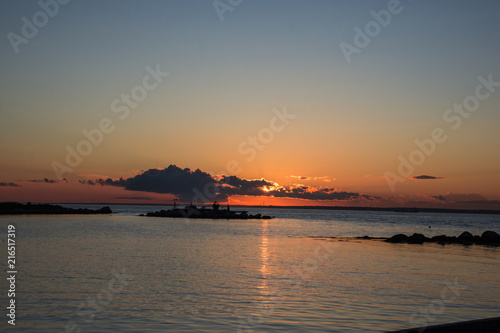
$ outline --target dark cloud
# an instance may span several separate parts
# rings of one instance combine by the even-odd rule
[[[121,178],[114,181],[110,179],[105,180],[101,179],[95,181],[102,185],[110,185],[122,187],[126,190],[135,191],[139,191],[155,193],[167,193],[177,195],[180,201],[188,202],[193,200],[199,191],[204,192],[208,188],[215,188],[216,181],[211,175],[200,170],[191,171],[189,168],[182,169],[174,165],[170,165],[168,168],[160,169],[150,169],[140,174],[130,178],[125,179]],[[211,196],[216,198],[216,195]]]
[[[442,195],[434,195],[431,197],[437,200],[442,202],[446,202],[448,200]]]
[[[115,185],[114,181],[110,178],[109,178],[105,180],[104,179],[88,180],[78,180],[78,183],[85,185],[102,185],[100,186],[109,185]]]
[[[0,182],[0,186],[13,187],[18,187],[21,185],[15,184],[17,183],[7,182]]]
[[[417,176],[414,176],[409,178],[416,180],[431,180],[444,179],[444,177],[440,177],[425,175],[421,175]]]
[[[253,180],[243,179],[236,176],[223,176],[219,183],[219,189],[222,194],[229,195],[264,196],[270,196],[282,198],[292,198],[312,200],[334,200],[338,201],[364,199],[371,200],[375,198],[357,193],[341,191],[335,188],[319,188],[303,185],[298,185],[286,187],[280,186],[276,183],[268,180],[263,179]]]
[[[365,199],[370,200],[376,199],[376,197],[361,194],[353,192],[346,192],[336,188],[319,188],[303,185],[297,185],[286,187],[280,186],[276,183],[265,179],[253,180],[242,179],[235,176],[224,176],[219,182],[221,194],[232,195],[263,196],[269,196],[283,198],[293,198],[311,200],[330,200],[339,201]]]
[[[260,196],[314,200],[330,200],[337,201],[358,200],[362,199],[369,200],[378,199],[376,197],[353,192],[348,192],[335,188],[321,188],[303,185],[293,185],[284,187],[272,181],[264,179],[248,179],[224,175],[216,178],[209,174],[198,169],[193,171],[188,168],[182,169],[175,165],[162,169],[152,169],[145,171],[138,175],[125,179],[114,180],[110,179],[86,180],[80,180],[80,184],[95,185],[106,185],[122,187],[126,190],[154,193],[166,193],[176,195],[180,201],[198,203],[215,201],[225,201],[230,196],[234,195],[247,196]]]
[[[51,184],[58,183],[67,183],[66,177],[61,180],[56,180],[45,178],[43,179],[36,179],[26,180],[27,182],[40,183],[47,183]]]
[[[275,190],[267,192],[267,196],[268,195],[276,197],[289,198],[294,198],[312,200],[331,200],[336,201],[357,200],[362,199],[373,200],[377,198],[375,197],[366,195],[354,192],[350,192],[340,191],[339,189],[331,188],[317,188],[306,186],[300,186],[296,187],[282,188]]]
[[[152,199],[148,197],[132,196],[130,197],[115,197],[115,199],[125,199],[142,200],[150,200]]]
[[[220,194],[231,195],[244,195],[257,196],[266,195],[267,191],[264,191],[264,188],[271,188],[277,185],[273,182],[264,179],[256,180],[251,180],[240,178],[236,176],[223,176],[218,182]]]

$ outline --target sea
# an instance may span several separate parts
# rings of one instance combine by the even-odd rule
[[[479,245],[391,244],[378,239],[358,239],[363,236],[388,237],[398,233],[459,236],[464,230],[480,236],[486,230],[500,231],[500,215],[475,214],[270,208],[244,208],[249,211],[274,216],[272,220],[225,220],[146,217],[138,214],[169,208],[164,206],[110,205],[114,213],[109,215],[58,215],[0,216],[0,243],[3,278],[0,285],[2,321],[0,330],[14,327],[8,315],[11,299],[15,300],[15,330],[21,332],[383,332],[460,321],[500,316],[500,247]],[[7,239],[9,224],[15,227],[15,297],[6,296],[12,287],[8,267]],[[66,207],[99,208],[103,205],[67,205]]]

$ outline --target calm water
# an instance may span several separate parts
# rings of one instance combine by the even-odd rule
[[[466,230],[479,235],[485,230],[500,231],[499,216],[479,215],[336,211],[283,209],[255,210],[278,217],[269,221],[188,220],[134,216],[159,207],[115,206],[112,210],[120,213],[109,216],[28,216],[0,218],[1,249],[6,249],[7,225],[15,224],[17,245],[16,330],[30,332],[165,332],[306,332],[379,332],[416,326],[498,316],[500,308],[499,248],[482,246],[389,244],[377,241],[311,239],[305,236],[388,236],[398,233],[422,232],[428,236],[442,234],[457,235]],[[6,306],[6,280],[2,279],[2,302]],[[6,252],[1,267],[6,272]],[[7,326],[5,312],[2,327]]]

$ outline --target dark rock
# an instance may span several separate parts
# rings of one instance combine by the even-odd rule
[[[390,238],[385,240],[385,242],[396,243],[406,243],[409,237],[403,234],[396,234]]]
[[[461,244],[468,245],[472,245],[474,241],[474,236],[469,232],[465,231],[457,238],[457,242]]]
[[[464,231],[460,236],[458,236],[459,241],[461,239],[466,239],[470,240],[473,239],[474,236],[469,232],[468,231]]]
[[[482,240],[481,236],[475,235],[473,237],[473,242],[477,244],[481,244]]]
[[[429,241],[431,240],[422,234],[416,233],[415,233],[409,237],[408,238],[407,242],[410,244],[422,244],[427,241]]]
[[[481,235],[481,239],[483,243],[490,244],[500,244],[500,235],[497,233],[493,231],[486,231]]]
[[[112,211],[109,206],[104,206],[106,207],[103,207],[97,211],[97,213],[104,214],[112,214]]]
[[[475,244],[496,245],[494,246],[500,245],[500,235],[493,231],[486,231],[480,236],[473,236],[470,232],[464,231],[459,237],[442,235],[431,237],[433,238],[428,238],[422,234],[415,233],[409,237],[403,234],[399,234],[395,235],[390,238],[385,240],[386,242],[395,243],[422,244],[425,242],[433,242],[444,245],[445,244],[456,244],[471,245]],[[366,236],[362,238],[369,239],[373,239]]]
[[[438,235],[440,236],[435,236],[431,238],[431,241],[443,245],[449,242],[449,237],[445,235]]]
[[[446,242],[449,237],[445,235],[441,235],[437,236],[433,236],[431,239],[431,241],[436,242]]]

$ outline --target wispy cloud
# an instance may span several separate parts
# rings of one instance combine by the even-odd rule
[[[487,198],[479,194],[475,193],[458,193],[448,192],[448,193],[440,195],[433,195],[432,198],[442,202],[471,202],[488,201]]]
[[[332,178],[328,176],[320,176],[322,177],[314,176],[302,176],[290,175],[289,178],[293,178],[306,181],[317,180],[326,182],[330,182],[336,180],[335,178]]]
[[[114,181],[110,178],[106,179],[102,179],[88,180],[77,180],[76,182],[80,184],[87,185],[102,185],[100,186],[109,185],[114,185]]]
[[[120,199],[137,200],[150,200],[152,199],[148,197],[134,196],[126,197],[128,196],[122,196],[120,197],[115,197],[115,199]]]
[[[11,187],[19,187],[21,186],[17,184],[12,182],[0,182],[0,186]]]
[[[39,183],[47,183],[51,184],[62,183],[66,183],[68,182],[66,178],[64,178],[61,180],[57,180],[45,178],[41,179],[34,179],[26,180],[26,182]]]
[[[490,200],[483,196],[477,193],[459,193],[447,192],[449,193],[438,195],[433,195],[430,197],[441,203],[452,204],[464,205],[471,206],[489,206],[496,207],[500,206],[500,200]]]

